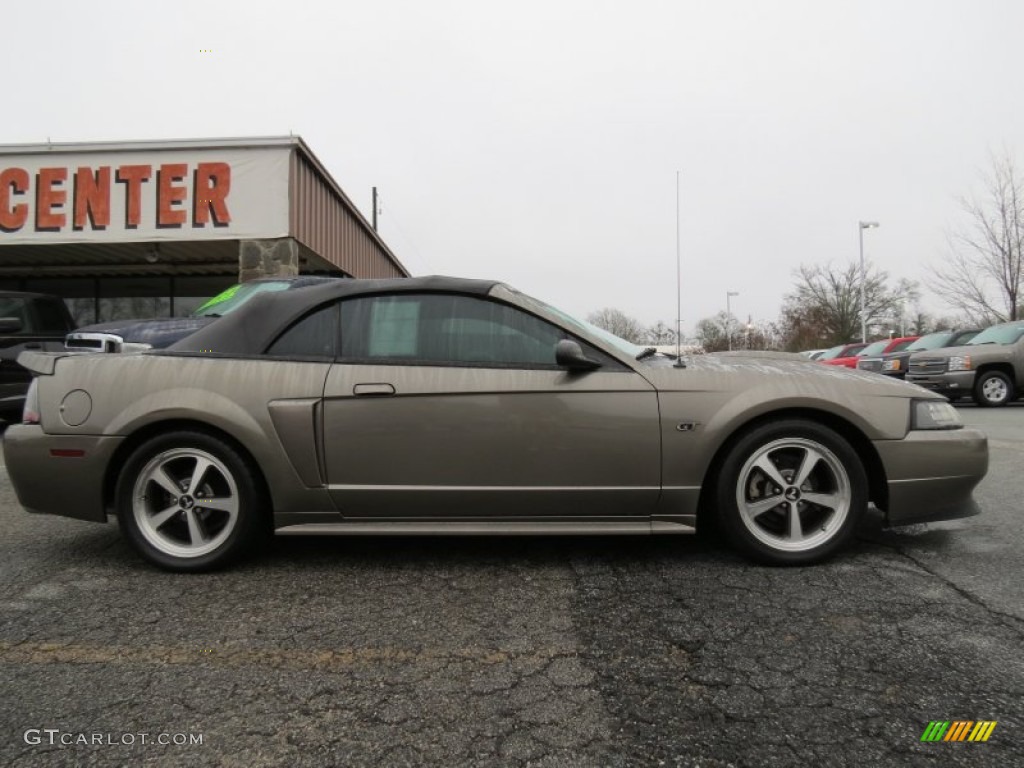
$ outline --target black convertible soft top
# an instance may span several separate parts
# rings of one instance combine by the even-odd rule
[[[166,348],[167,353],[196,353],[245,356],[261,354],[278,335],[294,321],[315,308],[331,301],[354,296],[403,292],[444,292],[486,296],[499,281],[494,281],[435,276],[413,278],[373,279],[356,279],[340,278],[297,289],[259,294],[238,309]]]

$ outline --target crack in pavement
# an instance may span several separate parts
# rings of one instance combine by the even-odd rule
[[[973,604],[981,608],[993,617],[1000,620],[1003,625],[1015,632],[1024,640],[1024,619],[996,609],[988,604],[979,596],[958,584],[929,565],[924,561],[910,553],[906,548],[901,545],[878,540],[871,540],[871,542],[887,548],[908,560],[924,572],[938,580]]]

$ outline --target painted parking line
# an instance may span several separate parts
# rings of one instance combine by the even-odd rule
[[[22,643],[0,642],[0,664],[79,664],[83,663],[179,665],[202,664],[236,667],[262,666],[286,669],[317,670],[334,670],[376,664],[412,664],[446,662],[472,662],[494,665],[508,663],[544,663],[557,658],[577,657],[576,648],[543,648],[523,652],[481,647],[457,648],[419,648],[377,647],[304,650],[300,649],[208,647],[199,646],[92,646],[55,642],[34,642]]]

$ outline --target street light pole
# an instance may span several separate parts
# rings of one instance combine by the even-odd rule
[[[878,222],[869,222],[859,221],[859,228],[860,270],[860,309],[861,319],[862,341],[866,343],[866,329],[867,325],[866,308],[866,275],[864,254],[863,235],[864,230],[870,228],[876,228],[880,226]]]
[[[730,351],[732,350],[731,335],[731,297],[738,296],[739,292],[727,291],[727,306],[726,329],[728,349]]]

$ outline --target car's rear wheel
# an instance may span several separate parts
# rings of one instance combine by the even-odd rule
[[[1005,405],[1013,399],[1014,393],[1013,383],[1007,374],[998,370],[991,370],[983,373],[978,376],[974,389],[974,400],[981,407],[999,407]]]
[[[851,539],[867,505],[867,479],[862,463],[849,443],[833,430],[811,421],[795,419],[760,426],[741,436],[728,453],[721,467],[717,492],[719,522],[726,535],[738,549],[760,562],[777,565],[802,565],[820,561],[834,554]]]
[[[122,530],[143,557],[160,567],[176,571],[203,571],[223,566],[247,550],[264,529],[266,506],[255,471],[246,458],[225,441],[203,432],[181,431],[158,436],[143,443],[131,454],[118,479],[116,494],[117,513]]]

